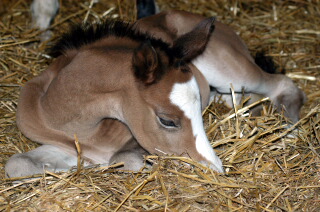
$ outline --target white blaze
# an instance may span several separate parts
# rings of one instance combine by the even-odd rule
[[[220,172],[223,172],[222,162],[219,158],[215,153],[207,138],[203,125],[201,109],[201,101],[199,88],[197,83],[195,77],[192,77],[192,79],[185,83],[178,83],[174,85],[170,95],[171,102],[177,106],[183,111],[185,116],[191,120],[192,130],[193,134],[196,139],[196,148],[199,153],[205,158],[212,163],[211,168],[216,170]]]

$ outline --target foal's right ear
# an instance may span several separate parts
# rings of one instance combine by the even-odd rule
[[[215,17],[210,17],[212,18],[207,18],[200,22],[194,29],[187,33],[177,38],[174,42],[172,49],[175,56],[186,61],[189,61],[193,59],[204,51],[209,40],[212,32],[213,32],[215,26],[214,25]]]
[[[158,54],[154,48],[151,44],[150,41],[148,41],[143,43],[136,49],[135,49],[132,60],[132,64],[135,76],[138,79],[146,85],[149,85],[154,83],[160,78],[159,61],[160,63]]]

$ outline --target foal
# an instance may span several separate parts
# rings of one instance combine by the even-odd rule
[[[201,21],[189,32],[174,39],[171,46],[161,40],[155,39],[145,32],[141,33],[135,31],[132,25],[117,21],[110,21],[94,26],[76,28],[60,40],[54,49],[57,59],[41,74],[27,83],[22,90],[18,104],[17,117],[17,124],[24,135],[33,140],[44,145],[27,153],[17,154],[11,157],[5,167],[7,177],[17,177],[41,173],[46,169],[52,171],[66,170],[76,165],[77,155],[74,143],[74,135],[76,134],[81,145],[82,157],[86,164],[109,164],[115,161],[125,161],[125,169],[139,170],[143,164],[142,155],[147,153],[156,154],[181,154],[185,153],[192,158],[207,165],[218,172],[223,172],[221,160],[217,157],[209,143],[203,127],[201,112],[201,108],[208,104],[209,94],[209,87],[204,76],[189,62],[203,52],[211,35],[213,18],[209,18]]]

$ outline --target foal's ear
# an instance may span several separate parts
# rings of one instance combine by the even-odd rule
[[[150,41],[148,41],[143,43],[136,49],[135,50],[133,55],[132,62],[134,73],[137,79],[141,80],[145,85],[149,85],[152,84],[158,80],[159,70],[158,72],[159,66],[159,58],[157,53],[153,46],[151,45]]]
[[[172,49],[174,54],[177,58],[182,59],[186,61],[189,61],[193,59],[204,51],[207,44],[214,29],[214,23],[215,19],[216,18],[212,17],[206,19],[202,21],[191,31],[177,38],[174,42]]]

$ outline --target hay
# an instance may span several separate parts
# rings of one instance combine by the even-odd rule
[[[29,0],[9,1],[0,1],[4,8],[0,8],[0,122],[1,127],[0,144],[0,183],[0,211],[145,211],[316,211],[320,209],[320,92],[320,36],[320,2],[299,0],[287,1],[227,1],[183,0],[176,1],[158,0],[161,9],[176,8],[216,17],[223,22],[232,26],[246,42],[253,53],[263,50],[274,59],[281,69],[285,67],[287,74],[307,93],[308,101],[302,109],[302,119],[294,126],[282,124],[285,119],[281,114],[274,113],[272,107],[264,107],[263,114],[259,117],[251,117],[245,108],[230,111],[216,101],[204,112],[205,124],[209,137],[218,154],[222,158],[227,174],[222,176],[187,158],[175,156],[160,157],[151,155],[145,159],[154,163],[151,171],[127,172],[114,169],[117,165],[110,167],[98,167],[84,168],[79,165],[77,170],[72,170],[66,173],[53,173],[47,172],[35,179],[27,180],[22,183],[12,184],[12,179],[4,179],[4,165],[10,156],[16,153],[28,151],[38,146],[21,135],[15,124],[15,114],[20,87],[47,67],[51,60],[45,53],[45,48],[52,42],[44,43],[39,42],[40,31],[30,28]],[[73,23],[97,21],[102,18],[119,18],[127,20],[135,20],[135,6],[133,1],[125,0],[106,0],[92,6],[89,1],[62,1],[60,12],[51,27],[55,39]]]

